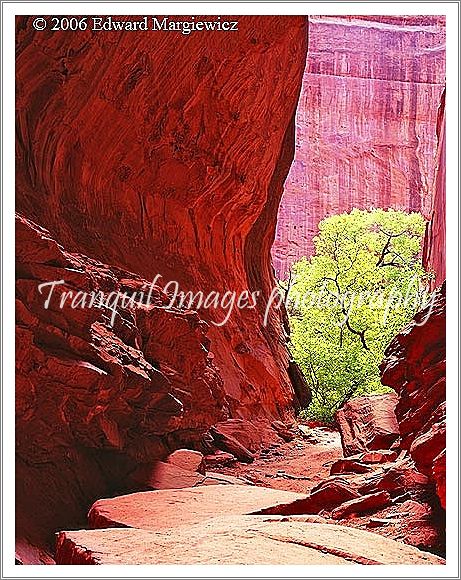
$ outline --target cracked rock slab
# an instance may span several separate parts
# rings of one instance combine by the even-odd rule
[[[305,518],[265,516],[232,516],[212,519],[196,524],[158,531],[143,529],[106,529],[83,531],[69,531],[58,533],[56,559],[58,564],[307,564],[357,564],[368,565],[391,564],[444,564],[443,560],[431,554],[366,531],[310,521]]]
[[[288,505],[308,497],[297,493],[246,485],[223,485],[218,484],[179,489],[170,489],[142,492],[106,499],[101,499],[94,503],[89,512],[89,523],[91,528],[120,527],[130,527],[156,530],[200,523],[219,515],[243,515],[266,509]]]

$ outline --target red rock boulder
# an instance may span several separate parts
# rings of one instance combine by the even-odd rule
[[[205,463],[203,454],[197,451],[186,449],[178,449],[167,457],[167,462],[187,471],[197,472],[203,474],[205,473]]]
[[[331,479],[323,482],[314,488],[312,490],[309,497],[309,510],[305,513],[318,513],[324,510],[330,511],[333,508],[347,501],[357,499],[360,494],[347,484],[347,481],[343,482],[337,479]]]
[[[385,468],[381,468],[359,485],[358,490],[363,494],[367,494],[382,491],[386,491],[390,493],[392,497],[406,496],[409,498],[414,497],[418,498],[430,494],[431,489],[428,477],[416,470],[414,464],[410,458],[406,460],[396,462]]]
[[[434,459],[432,467],[432,476],[436,483],[436,487],[438,496],[441,504],[444,509],[446,509],[446,451],[444,450]]]
[[[213,425],[212,431],[214,435],[219,434],[223,436],[232,437],[252,453],[254,453],[273,444],[274,441],[283,442],[280,432],[286,435],[289,428],[279,422],[275,422],[270,425],[262,422],[239,419],[229,419]]]
[[[333,510],[331,514],[334,519],[343,519],[348,517],[354,515],[377,511],[389,505],[391,501],[389,493],[385,491],[375,493],[366,495],[345,502]]]
[[[333,463],[330,469],[330,474],[332,475],[344,473],[368,473],[373,469],[365,463],[361,462],[359,458],[350,458],[340,459]]]
[[[398,401],[398,396],[393,393],[381,395],[355,398],[350,400],[336,412],[335,419],[339,427],[344,455],[348,456],[371,450],[388,449],[396,445],[399,439],[399,426],[394,412]]]
[[[211,469],[219,467],[226,467],[231,465],[235,463],[237,459],[233,454],[218,450],[214,454],[206,455],[205,458],[205,464],[207,469],[209,468]]]
[[[378,464],[390,462],[394,461],[398,456],[397,452],[389,450],[381,450],[377,451],[372,451],[361,454],[360,457],[361,462],[368,464]]]

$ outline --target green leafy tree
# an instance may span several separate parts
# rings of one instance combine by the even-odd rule
[[[369,212],[358,210],[324,219],[319,225],[319,235],[314,239],[315,254],[294,264],[287,289],[291,330],[292,354],[302,369],[313,393],[313,400],[306,414],[311,418],[330,422],[336,410],[351,397],[364,394],[381,393],[390,390],[381,385],[378,367],[388,343],[414,315],[425,299],[425,273],[421,264],[421,241],[426,223],[420,214],[378,209]]]

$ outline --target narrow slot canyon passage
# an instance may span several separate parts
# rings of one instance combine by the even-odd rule
[[[113,42],[107,33],[39,34],[25,15],[16,19],[17,144],[16,201],[16,564],[444,564],[445,551],[445,20],[438,16],[240,16],[235,34],[208,31],[204,42],[197,34],[129,32]],[[349,292],[375,294],[376,287],[385,301],[376,306],[345,303],[341,297]],[[138,301],[103,302],[95,309],[85,302],[91,293],[136,295]],[[415,292],[409,303],[395,302],[395,292]],[[331,297],[327,307],[302,298]],[[286,304],[270,306],[276,289]],[[193,296],[190,300],[172,295],[179,289]],[[63,290],[71,294],[66,303],[58,300]]]
[[[319,386],[318,374],[332,380],[325,367],[336,365],[333,374],[344,372],[337,358],[322,353],[320,327],[312,343],[305,342],[308,333],[297,330],[304,315],[307,325],[329,326],[324,317],[307,314],[289,300],[297,285],[312,290],[305,277],[317,277],[316,269],[298,263],[314,254],[320,260],[326,242],[314,249],[314,238],[319,235],[319,221],[355,210],[367,212],[366,226],[385,217],[388,230],[396,219],[396,237],[405,229],[404,220],[420,230],[413,249],[428,273],[434,265],[422,256],[426,225],[443,191],[436,188],[442,137],[438,129],[443,109],[445,75],[444,62],[444,19],[428,16],[421,27],[420,19],[331,17],[309,17],[308,55],[296,116],[294,159],[284,185],[272,253],[273,265],[287,299],[286,304],[292,332],[289,347],[305,378],[304,388],[315,400],[296,417],[299,436],[277,448],[264,450],[253,463],[222,468],[220,472],[257,485],[301,493],[325,494],[321,500],[278,506],[256,513],[277,515],[318,514],[352,527],[366,529],[443,555],[445,515],[424,474],[417,472],[421,464],[421,450],[416,468],[401,441],[398,418],[404,417],[396,390],[384,386],[402,387],[392,379],[369,387],[370,376],[360,377],[363,368],[347,376],[346,398],[334,399],[342,383],[338,381],[333,396],[327,385]],[[429,419],[440,433],[425,442],[425,452],[442,462],[443,452],[443,367],[443,349],[435,356],[436,376],[429,388],[438,417]],[[402,329],[411,317],[395,319],[389,334],[381,330],[385,346],[395,337],[395,327]],[[376,245],[381,262],[389,262],[388,237],[383,236]],[[342,230],[349,223],[342,218],[340,229],[332,225],[324,236],[335,234],[343,245],[348,241]],[[444,275],[444,270],[421,280],[433,289]],[[335,494],[358,505],[335,510]],[[351,268],[357,245],[354,241],[354,251],[334,262],[340,272],[341,259],[347,258],[347,269]],[[364,383],[368,397],[361,391],[347,388],[356,377]],[[373,364],[377,375],[385,353],[378,348]],[[345,367],[350,367],[358,350],[344,353]],[[347,488],[371,496],[364,499],[354,493],[346,499]],[[343,348],[331,333],[329,347]],[[388,354],[382,368],[394,364]],[[404,435],[416,438],[410,427]],[[358,228],[358,216],[349,225]],[[358,263],[357,274],[365,275]],[[378,209],[395,213],[376,213]],[[425,468],[431,462],[424,458]],[[401,366],[407,363],[402,355]]]

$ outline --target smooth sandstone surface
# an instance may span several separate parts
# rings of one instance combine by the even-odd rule
[[[362,564],[366,565],[389,564],[444,564],[443,560],[431,554],[366,531],[332,525],[286,518],[258,516],[216,518],[196,525],[155,532],[143,529],[110,529],[62,532],[58,535],[56,559],[58,564],[309,564]]]
[[[140,492],[114,498],[98,500],[91,508],[88,516],[90,527],[94,528],[111,527],[131,527],[155,530],[197,523],[212,518],[217,515],[243,515],[297,501],[308,497],[297,493],[253,486],[237,485],[224,486],[220,485],[212,485],[182,489]]]

